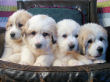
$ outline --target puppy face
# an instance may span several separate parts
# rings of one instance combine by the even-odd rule
[[[80,25],[74,21],[70,19],[65,19],[57,23],[57,27],[58,41],[58,45],[60,49],[60,50],[64,51],[68,51],[77,50],[78,48],[78,39],[77,41],[79,31]]]
[[[6,28],[7,32],[6,30],[7,35],[7,39],[8,38],[11,40],[16,40],[14,41],[21,40],[22,34],[22,27],[24,26],[28,19],[30,19],[32,15],[26,11],[24,10],[19,10],[17,11],[10,16],[7,23]]]
[[[82,49],[83,54],[87,54],[85,55],[89,56],[96,58],[100,58],[103,59],[104,57],[104,55],[106,51],[107,45],[108,47],[107,36],[107,32],[103,29],[104,28],[99,25],[92,23],[88,24],[85,24],[84,27],[83,25],[80,31],[79,38],[78,37],[79,41],[79,46],[81,51]]]
[[[56,33],[55,30],[56,32],[56,23],[53,18],[50,17],[46,15],[36,15],[32,17],[27,23],[25,27],[28,29],[25,29],[26,35],[25,40],[27,44],[34,53],[38,53],[40,51],[49,51],[47,50],[51,49],[52,41],[52,37],[54,37]]]

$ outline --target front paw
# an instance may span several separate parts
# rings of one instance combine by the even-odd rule
[[[96,60],[94,61],[95,65],[97,63],[105,63],[107,61],[103,60]]]
[[[45,62],[36,62],[32,65],[35,66],[49,66],[49,64]]]
[[[20,61],[19,64],[24,65],[33,65],[31,63],[24,61]]]

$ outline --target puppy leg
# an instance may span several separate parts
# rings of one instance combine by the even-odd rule
[[[94,64],[99,63],[105,63],[107,61],[103,60],[96,60],[95,59]]]
[[[10,46],[5,46],[4,51],[1,58],[10,57],[8,56],[12,55],[13,51],[12,53],[12,48],[8,47]]]
[[[67,55],[72,55],[74,59],[76,59],[85,64],[93,64],[93,62],[86,57],[82,55],[77,52],[73,51],[69,51],[68,50]]]
[[[74,59],[72,59],[68,61],[68,66],[75,66],[84,65],[84,63]]]
[[[54,56],[52,55],[42,55],[37,58],[35,64],[34,62],[34,66],[49,66],[47,67],[51,66],[54,60]]]
[[[1,60],[11,62],[15,63],[19,63],[20,59],[20,53],[18,53],[11,55],[12,56],[2,58]]]
[[[33,64],[35,60],[34,56],[33,55],[27,47],[24,47],[22,50],[21,55],[21,59],[19,63],[19,64],[26,65],[33,65]]]
[[[53,66],[63,66],[62,61],[60,59],[56,59],[53,64]]]

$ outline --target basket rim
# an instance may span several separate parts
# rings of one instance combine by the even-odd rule
[[[56,66],[46,67],[34,66],[26,65],[22,65],[14,63],[4,61],[0,60],[0,68],[4,69],[8,69],[17,70],[23,71],[38,72],[86,72],[84,71],[88,72],[93,71],[98,71],[96,70],[100,71],[98,70],[110,69],[110,63],[96,64],[85,65],[79,66],[72,66],[68,67],[70,66],[66,67],[68,66],[64,67],[60,67]]]

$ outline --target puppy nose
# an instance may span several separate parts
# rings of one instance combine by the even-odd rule
[[[15,37],[15,33],[12,33],[10,34],[12,38]]]
[[[41,48],[42,46],[42,44],[38,43],[40,44],[36,44],[36,48]]]
[[[97,49],[99,53],[102,53],[103,52],[103,48],[102,47],[98,47]]]
[[[72,49],[76,46],[73,44],[68,47],[71,49]]]

